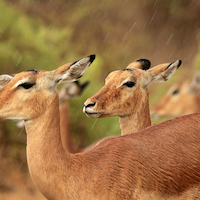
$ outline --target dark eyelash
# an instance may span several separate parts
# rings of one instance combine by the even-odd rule
[[[32,86],[36,84],[32,83],[24,83],[20,85],[19,86],[19,87],[23,87],[24,89],[28,89],[32,87],[34,87]]]
[[[127,82],[122,85],[124,85],[128,87],[133,87],[135,84],[135,82],[133,82],[129,81],[131,82]]]

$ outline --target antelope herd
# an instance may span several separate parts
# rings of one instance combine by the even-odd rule
[[[95,95],[87,100],[84,105],[84,111],[88,117],[97,118],[102,117],[119,116],[123,136],[107,137],[85,152],[72,154],[67,152],[61,131],[59,104],[59,97],[56,87],[59,83],[66,81],[75,81],[80,78],[95,58],[94,54],[77,61],[66,64],[53,71],[29,70],[13,75],[0,75],[0,118],[5,119],[24,120],[27,136],[27,158],[30,175],[36,186],[47,199],[51,200],[78,199],[83,200],[87,199],[96,200],[133,200],[147,199],[158,200],[167,199],[171,200],[200,199],[200,114],[192,114],[179,117],[151,126],[148,98],[148,85],[154,81],[165,81],[172,76],[181,64],[180,59],[172,63],[161,64],[149,69],[151,63],[145,59],[136,60],[124,69],[112,72],[107,76],[105,86]],[[60,102],[62,102],[62,93],[60,93]]]

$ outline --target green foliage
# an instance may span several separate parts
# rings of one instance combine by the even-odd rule
[[[194,71],[197,72],[200,70],[200,44],[196,55],[194,61],[194,65],[193,63],[194,67]],[[200,38],[199,40],[199,45],[200,43]]]
[[[12,73],[18,71],[24,70],[32,68],[41,68],[45,70],[49,70],[53,69],[67,57],[72,56],[68,47],[68,39],[70,35],[70,30],[66,27],[61,30],[50,26],[46,27],[40,21],[29,18],[24,14],[19,12],[18,10],[15,10],[8,6],[1,0],[0,5],[2,9],[0,16],[0,21],[1,25],[0,30],[0,37],[1,41],[0,50],[0,68],[2,72],[10,72],[12,68]]]
[[[19,0],[9,1],[1,0],[0,5],[0,73],[14,73],[29,69],[37,69],[52,70],[67,62],[73,61],[91,54],[97,54],[97,58],[80,81],[89,80],[90,84],[81,97],[70,101],[71,119],[71,131],[78,143],[83,146],[91,143],[99,138],[111,135],[119,135],[120,133],[118,118],[96,119],[88,119],[82,111],[83,105],[86,99],[92,96],[103,86],[105,77],[113,70],[125,68],[129,63],[138,58],[146,58],[151,60],[153,66],[160,63],[171,62],[178,59],[182,59],[184,63],[174,76],[167,82],[162,84],[156,83],[150,87],[150,98],[151,104],[155,103],[165,92],[171,84],[184,75],[188,73],[194,74],[194,71],[199,70],[200,58],[198,37],[200,25],[199,21],[200,17],[199,11],[200,5],[197,1],[182,0],[174,1],[175,0],[163,1],[150,0],[134,1],[104,0],[100,1],[84,0],[64,1],[66,0],[40,0],[36,1],[32,0]],[[14,135],[15,130],[19,132],[14,125],[7,125],[6,131],[10,136]],[[195,57],[195,69],[191,66]]]

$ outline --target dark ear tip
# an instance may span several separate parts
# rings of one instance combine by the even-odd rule
[[[86,88],[90,82],[88,81],[84,82],[81,86],[82,90]]]
[[[92,63],[95,59],[96,55],[94,54],[91,55],[87,57],[90,57],[90,62]]]
[[[177,69],[179,68],[182,63],[182,60],[178,60],[179,62]]]
[[[136,59],[138,60],[134,60],[141,63],[143,68],[141,69],[145,70],[148,70],[150,68],[151,64],[151,62],[149,60],[145,59]]]
[[[90,82],[91,81],[86,81],[82,84],[88,85]]]
[[[179,68],[182,63],[182,61],[180,60],[179,60],[172,62],[166,69],[168,68],[174,63],[178,61],[178,63],[177,70]]]

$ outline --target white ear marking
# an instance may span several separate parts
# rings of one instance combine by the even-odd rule
[[[163,80],[160,81],[167,81],[175,72],[179,67],[181,63],[181,62],[182,61],[178,60],[174,62],[169,65],[165,71],[160,74]]]
[[[150,69],[145,72],[145,75],[143,79],[143,86],[146,87],[152,82],[155,81],[160,82],[167,81],[175,72],[179,67],[181,64],[181,60],[178,60],[174,62],[170,64],[170,63],[161,64],[154,67]]]
[[[117,88],[121,87],[123,84],[131,80],[129,79],[131,78],[127,78],[121,82],[122,83],[115,88]]]
[[[4,74],[2,75],[0,75],[0,88],[2,88],[3,87],[13,79],[13,76],[12,75]]]
[[[86,70],[94,60],[95,59],[95,55],[91,55],[87,57],[86,57],[74,62],[74,63],[62,66],[56,70],[54,72],[56,76],[55,79],[56,84],[57,84],[64,81],[75,81],[81,77],[84,73]]]
[[[200,72],[198,72],[198,74],[197,72],[193,78],[192,82],[191,82],[189,87],[189,91],[192,93],[200,89]]]
[[[29,78],[25,78],[20,80],[13,86],[13,88],[17,88],[18,86],[23,84],[27,82],[31,82]]]
[[[69,68],[69,72],[65,75],[68,75],[63,77],[66,77],[70,75],[73,76],[69,79],[73,79],[73,81],[77,80],[78,79],[83,75],[86,70],[90,65],[91,63],[91,58],[89,57],[85,57],[87,58],[84,58],[80,60],[73,63]],[[81,72],[79,74],[77,71],[77,70]],[[65,78],[62,80],[65,81]]]
[[[14,88],[16,88],[20,85],[26,82],[25,81],[23,78],[23,80],[19,80],[13,87]]]

